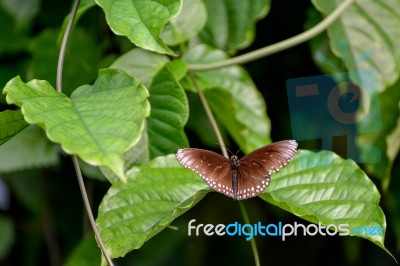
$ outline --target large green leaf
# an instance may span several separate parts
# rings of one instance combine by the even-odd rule
[[[350,77],[355,83],[359,84],[360,78],[354,70],[369,69],[376,72],[377,86],[377,90],[382,91],[387,87],[391,85],[399,78],[400,70],[400,47],[398,43],[400,39],[400,1],[396,0],[358,0],[353,3],[334,24],[328,28],[328,34],[330,38],[331,47],[336,56],[340,57],[345,63],[348,69],[354,71]],[[328,14],[344,1],[341,0],[328,1],[322,0],[312,0],[314,6],[324,14]],[[343,43],[348,44],[343,47]]]
[[[201,32],[200,37],[203,42],[214,47],[228,52],[233,53],[239,49],[247,47],[253,41],[255,34],[254,26],[256,21],[260,19],[266,15],[270,8],[270,0],[249,0],[245,1],[225,0],[204,0],[207,9],[208,19],[204,30]]]
[[[61,93],[56,92],[47,81],[32,80],[26,84],[18,77],[11,80],[4,89],[4,93],[7,93],[7,103],[20,106],[27,122],[33,124],[37,124],[45,129],[50,140],[61,144],[66,153],[76,154],[89,164],[107,166],[120,178],[125,178],[123,156],[124,152],[136,143],[143,129],[145,117],[149,115],[149,105],[147,100],[148,92],[139,82],[122,71],[102,69],[98,78],[93,86],[85,85],[74,91],[70,99]]]
[[[247,73],[241,67],[234,66],[216,70],[196,72],[194,75],[198,80],[199,86],[203,89],[212,109],[219,120],[228,131],[241,148],[242,146],[245,152],[249,152],[270,142],[269,134],[270,124],[268,117],[266,115],[266,108],[264,100]],[[204,63],[223,60],[227,56],[221,51],[212,49],[203,45],[199,45],[190,50],[184,55],[183,59],[190,63]]]
[[[371,241],[389,253],[384,246],[384,236],[386,229],[386,222],[384,214],[379,205],[380,194],[374,184],[360,168],[352,160],[345,160],[331,152],[325,151],[317,153],[309,151],[299,151],[295,158],[284,168],[278,173],[272,176],[272,182],[265,192],[260,195],[261,198],[308,221],[325,225],[332,224],[337,226],[341,224],[347,224],[351,236],[359,236],[353,230],[361,227],[380,226],[383,230],[383,235],[371,235],[361,234],[360,236]]]
[[[173,155],[165,157],[159,157],[150,162],[149,164],[134,168],[128,174],[128,182],[124,183],[120,182],[113,184],[105,196],[99,208],[99,214],[96,222],[103,240],[112,258],[120,257],[126,255],[131,250],[140,248],[146,241],[170,224],[173,220],[196,204],[205,194],[208,189],[206,184],[195,174],[182,167],[177,161]]]
[[[36,126],[29,126],[21,131],[15,136],[0,147],[0,172],[4,173],[9,172],[19,171],[32,168],[48,166],[54,165],[58,163],[59,153],[59,146],[49,141],[48,139],[42,130]]]
[[[7,110],[3,112],[0,112],[0,145],[7,141],[8,140],[23,129],[29,125],[25,122],[25,121],[23,116],[20,110],[15,111],[9,110]]]
[[[115,34],[119,35],[123,35],[127,37],[136,45],[144,49],[166,54],[175,54],[167,45],[165,45],[159,36],[163,28],[167,22],[178,14],[182,5],[182,0],[154,0],[150,1],[134,0],[96,0],[97,4],[102,7],[105,13],[107,22]]]
[[[171,45],[176,45],[184,42],[189,40],[197,35],[203,28],[206,22],[207,18],[207,12],[204,3],[200,0],[184,0],[183,3],[182,9],[178,16],[174,18],[169,22],[161,33],[161,37],[166,44]]]
[[[185,133],[183,129],[187,121],[189,113],[186,95],[183,89],[177,81],[167,65],[156,75],[149,89],[150,96],[149,100],[151,105],[151,113],[147,121],[147,128],[149,143],[150,158],[152,158],[176,152],[179,148],[188,146],[188,141]]]

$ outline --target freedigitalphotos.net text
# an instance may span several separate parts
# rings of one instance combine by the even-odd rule
[[[295,222],[292,224],[284,224],[281,222],[275,223],[263,224],[260,222],[253,224],[243,224],[236,222],[227,225],[221,224],[214,225],[212,224],[195,224],[197,219],[191,219],[188,224],[188,235],[191,236],[193,235],[198,236],[202,234],[209,236],[215,235],[220,236],[228,235],[231,236],[245,236],[247,241],[251,240],[254,236],[280,236],[283,242],[288,236],[313,236],[318,234],[324,236],[333,236],[337,234],[341,236],[345,236],[350,235],[350,231],[349,224],[338,224],[340,225],[331,224],[324,226],[319,222],[318,224],[311,224],[305,225]],[[358,235],[383,235],[383,228],[379,226],[359,226],[361,227],[351,229],[351,233]]]

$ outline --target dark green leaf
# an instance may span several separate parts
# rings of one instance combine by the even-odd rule
[[[0,129],[1,127],[0,136],[0,145],[2,144],[11,138],[23,129],[29,125],[25,122],[25,121],[23,116],[20,110],[15,111],[7,110],[3,112],[0,112]]]
[[[150,97],[151,112],[150,116],[147,120],[147,129],[149,141],[150,158],[177,152],[176,151],[180,148],[188,146],[188,142],[183,128],[187,121],[189,112],[187,99],[184,91],[173,75],[168,67],[164,67],[155,77],[149,89]]]

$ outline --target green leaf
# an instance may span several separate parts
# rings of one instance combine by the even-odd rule
[[[43,131],[39,128],[35,126],[29,126],[21,131],[14,137],[0,147],[0,172],[4,173],[18,171],[33,168],[55,165],[58,163],[59,155],[59,146],[49,141]]]
[[[164,42],[169,45],[176,45],[187,41],[191,39],[197,35],[203,28],[206,22],[207,18],[207,12],[204,3],[200,0],[184,0],[183,3],[182,9],[178,16],[172,19],[166,26],[160,35]]]
[[[15,111],[7,110],[3,112],[0,112],[0,129],[1,127],[0,136],[0,145],[2,144],[11,138],[23,129],[29,125],[25,122],[25,121],[23,116],[20,110]]]
[[[1,234],[0,241],[0,261],[4,259],[8,254],[11,248],[15,241],[15,229],[13,224],[11,220],[3,216],[0,216],[0,236]]]
[[[237,143],[245,152],[249,152],[255,149],[270,143],[269,133],[270,129],[270,122],[266,114],[266,108],[264,100],[249,76],[241,67],[233,66],[215,70],[196,72],[195,76],[198,80],[199,86],[203,89],[211,107],[218,119],[227,130]],[[222,51],[213,50],[203,45],[199,45],[191,50],[182,58],[189,63],[204,63],[223,60],[227,57]]]
[[[352,230],[361,226],[380,226],[383,230],[383,235],[361,235],[361,237],[368,239],[389,253],[384,246],[384,234],[386,230],[386,222],[384,214],[379,205],[380,195],[374,184],[360,168],[352,160],[344,160],[332,152],[324,151],[317,153],[309,151],[300,151],[290,164],[278,173],[273,175],[271,185],[259,196],[265,200],[308,221],[325,225],[332,224],[336,225],[343,224],[349,224],[350,235],[357,236]]]
[[[386,88],[391,85],[399,78],[400,70],[400,47],[398,43],[400,36],[400,2],[397,0],[377,0],[373,1],[365,0],[360,0],[354,2],[333,25],[328,28],[328,34],[330,38],[331,48],[335,55],[342,59],[345,63],[348,69],[353,71],[350,77],[353,82],[359,83],[361,79],[354,70],[367,69],[375,71],[377,75],[377,90],[382,91]],[[324,14],[326,15],[332,12],[343,1],[339,0],[332,1],[318,0],[312,0],[314,6]]]
[[[134,48],[121,56],[113,62],[110,68],[115,68],[123,70],[132,76],[133,76],[140,80],[147,88],[151,83],[154,77],[165,65],[169,60],[167,56],[148,51],[138,48]]]
[[[107,22],[114,33],[118,35],[122,35],[127,37],[136,45],[144,49],[154,51],[160,53],[173,55],[174,53],[161,39],[159,36],[163,28],[167,22],[178,14],[182,5],[182,1],[178,0],[154,0],[150,1],[132,0],[96,0],[97,4],[101,6],[106,16]]]
[[[96,221],[102,238],[112,258],[120,257],[126,255],[131,250],[140,248],[146,241],[166,227],[177,217],[185,212],[193,206],[205,195],[208,190],[206,184],[195,174],[182,167],[177,161],[173,155],[163,157],[159,157],[155,159],[148,164],[132,169],[128,175],[128,183],[118,182],[111,187],[105,196],[99,208],[99,213]]]
[[[73,92],[70,99],[61,93],[56,92],[47,81],[32,80],[25,85],[18,76],[10,81],[3,90],[7,95],[7,103],[20,105],[27,122],[33,124],[37,124],[46,130],[47,135],[52,142],[60,143],[65,151],[70,154],[77,154],[81,159],[90,164],[100,166],[107,166],[120,178],[124,179],[123,153],[136,143],[143,129],[145,117],[149,115],[149,105],[147,100],[148,92],[138,81],[121,71],[106,69],[100,71],[99,76],[93,86],[87,85],[82,86]]]
[[[266,16],[270,8],[270,0],[251,0],[243,1],[221,0],[204,0],[207,9],[208,19],[204,30],[200,33],[200,37],[203,42],[214,47],[228,52],[229,53],[233,53],[240,49],[244,48],[251,44],[254,38],[255,34],[254,26],[256,21]]]
[[[150,96],[149,100],[151,105],[151,113],[147,121],[147,128],[149,143],[150,158],[151,158],[176,152],[179,148],[188,146],[188,141],[183,128],[187,121],[189,113],[186,95],[183,89],[177,81],[168,66],[162,69],[155,77],[149,89]]]

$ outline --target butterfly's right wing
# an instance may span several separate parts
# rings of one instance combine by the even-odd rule
[[[177,160],[184,166],[199,175],[209,186],[215,190],[228,196],[233,198],[232,180],[231,173],[230,160],[221,155],[211,151],[199,149],[191,148],[185,148],[183,149],[179,149],[176,155]]]
[[[294,140],[286,140],[273,143],[258,149],[252,152],[240,159],[241,165],[239,169],[238,188],[238,199],[244,199],[256,196],[263,192],[270,183],[271,181],[271,174],[278,172],[283,167],[295,156],[298,143]]]

